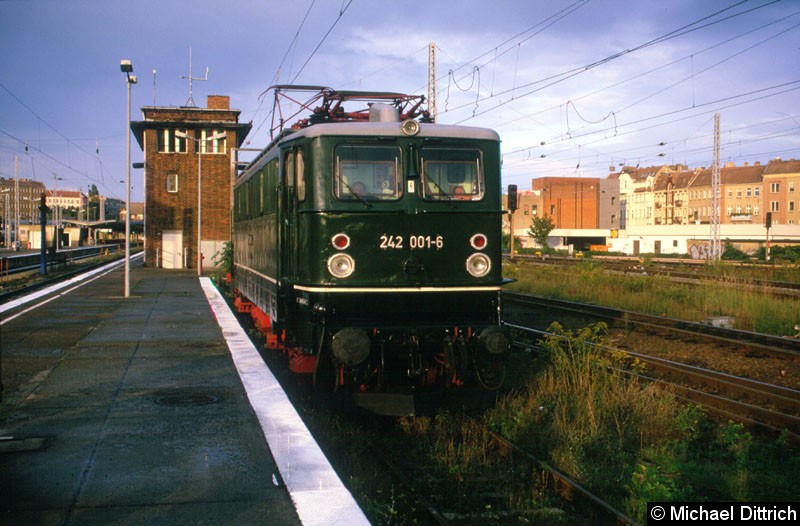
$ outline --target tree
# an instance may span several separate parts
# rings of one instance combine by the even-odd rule
[[[91,184],[88,193],[88,197],[92,197],[99,196],[99,192],[95,184]]]
[[[555,228],[555,224],[552,221],[551,217],[547,215],[534,217],[528,233],[536,242],[540,246],[545,249],[549,249],[548,240],[547,242],[550,232]]]

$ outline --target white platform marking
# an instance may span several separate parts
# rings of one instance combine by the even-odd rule
[[[200,278],[201,285],[225,338],[250,402],[257,416],[273,456],[302,523],[307,526],[327,526],[336,525],[349,526],[370,524],[350,493],[345,487],[292,405],[277,380],[271,372],[223,299],[209,278]]]

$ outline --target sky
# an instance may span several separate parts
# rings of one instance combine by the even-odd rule
[[[606,177],[612,168],[683,163],[693,168],[714,164],[714,114],[720,114],[720,161],[741,164],[800,157],[800,0],[431,0],[411,3],[382,0],[136,0],[0,0],[0,176],[35,179],[52,188],[87,191],[94,184],[103,195],[124,199],[128,132],[126,79],[118,63],[130,59],[139,82],[132,87],[132,120],[141,120],[141,106],[186,106],[190,96],[190,56],[193,81],[192,101],[205,108],[207,95],[228,95],[242,122],[254,124],[243,148],[263,148],[270,140],[273,84],[319,85],[344,90],[373,90],[428,95],[429,43],[435,45],[437,123],[493,128],[502,136],[503,182],[528,190],[534,177]],[[142,170],[131,170],[132,200],[143,200]],[[132,140],[132,163],[144,160],[136,140]]]

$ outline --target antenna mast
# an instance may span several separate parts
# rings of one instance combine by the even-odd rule
[[[193,99],[193,80],[200,80],[207,81],[208,79],[209,68],[206,66],[205,77],[203,78],[194,78],[192,75],[192,49],[190,45],[189,56],[189,64],[190,68],[189,77],[181,76],[182,79],[189,79],[189,98],[184,106],[189,107],[197,107]]]

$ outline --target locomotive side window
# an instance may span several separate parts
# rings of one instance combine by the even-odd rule
[[[352,145],[341,145],[336,147],[335,154],[334,194],[341,200],[396,200],[401,197],[402,191],[398,178],[400,159],[400,151],[398,147],[382,146]]]
[[[475,201],[483,199],[484,193],[484,176],[482,170],[480,151],[475,149],[422,148],[421,161],[423,180],[420,186],[423,199],[431,200],[440,200],[449,201],[456,200]]]
[[[269,161],[264,172],[265,175],[263,180],[261,189],[266,213],[276,213],[276,190],[278,183],[278,159],[276,158]]]
[[[286,185],[290,188],[294,188],[295,179],[294,156],[291,152],[286,152],[284,156],[284,177]]]
[[[234,216],[234,220],[237,221],[241,220],[241,207],[240,203],[241,197],[241,186],[234,188],[234,210],[233,212]]]
[[[305,200],[306,196],[306,190],[304,166],[303,149],[297,149],[295,153],[295,183],[297,198],[297,200],[301,202]]]

